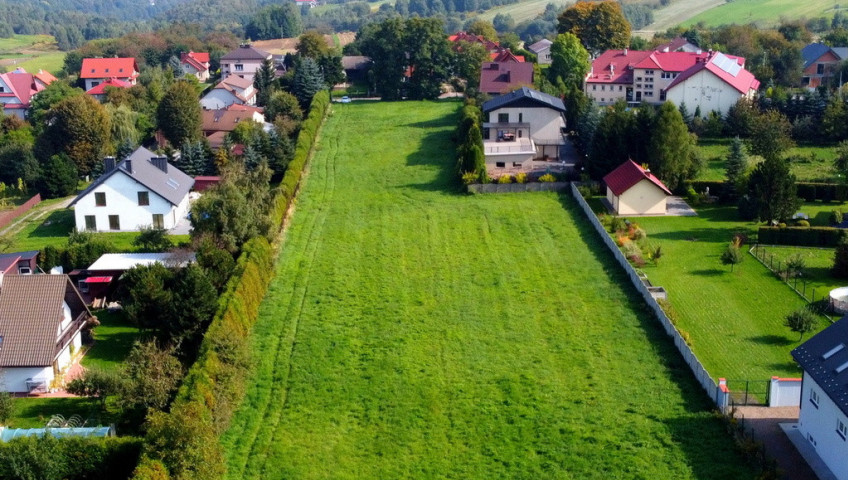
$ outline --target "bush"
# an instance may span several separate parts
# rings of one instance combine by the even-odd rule
[[[5,424],[6,421],[11,417],[13,408],[13,400],[11,396],[8,392],[0,392],[0,424]]]
[[[797,226],[802,227],[810,227],[810,222],[804,219],[802,219],[797,221]]]
[[[464,185],[470,185],[476,183],[477,183],[479,176],[477,173],[473,172],[464,172],[461,177]]]
[[[139,252],[163,252],[173,248],[173,244],[167,234],[167,230],[153,227],[143,227],[140,231],[139,235],[132,242],[133,246],[137,247]]]
[[[500,184],[508,184],[512,183],[512,177],[509,175],[503,175],[498,178],[497,183]]]
[[[527,174],[523,172],[519,172],[515,177],[515,182],[521,184],[523,184],[527,182]]]
[[[548,183],[555,182],[557,178],[553,175],[549,173],[549,174],[542,175],[539,179],[538,178],[539,182]]]
[[[610,218],[610,232],[615,233],[621,231],[623,231],[626,227],[625,219],[612,215]]]
[[[766,245],[785,245],[802,246],[825,247],[832,247],[836,246],[845,234],[844,230],[831,227],[784,227],[786,228],[761,226],[758,231],[758,243]]]
[[[829,218],[829,223],[832,225],[837,225],[842,223],[843,219],[843,214],[840,210],[836,209],[830,213]]]
[[[103,438],[69,437],[58,439],[52,435],[46,435],[42,437],[24,437],[15,439],[6,443],[0,442],[0,478],[7,479],[46,480],[110,480],[128,478],[138,461],[141,448],[141,440],[133,437]]]

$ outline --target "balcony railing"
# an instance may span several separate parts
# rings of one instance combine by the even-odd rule
[[[535,145],[532,140],[524,139],[518,139],[517,141],[511,142],[500,142],[488,141],[484,142],[484,151],[485,155],[490,155],[525,154],[535,154],[536,150]]]

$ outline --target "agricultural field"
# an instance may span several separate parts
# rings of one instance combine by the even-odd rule
[[[798,335],[783,325],[785,315],[807,303],[746,251],[751,245],[744,246],[744,261],[731,272],[730,267],[722,265],[719,257],[735,233],[742,232],[755,239],[757,224],[738,220],[735,207],[710,206],[699,208],[697,217],[646,217],[633,220],[646,230],[649,240],[662,248],[663,255],[658,265],[646,265],[643,269],[653,284],[663,286],[668,292],[670,302],[679,314],[678,328],[689,333],[694,351],[713,378],[723,377],[736,380],[767,380],[773,376],[796,377],[802,373],[788,353],[798,345]]]
[[[643,29],[633,32],[633,36],[639,36],[646,39],[652,39],[655,33],[663,32],[684,22],[690,18],[703,12],[708,12],[712,9],[725,3],[725,0],[672,0],[669,4],[653,12],[654,18],[654,22]]]
[[[469,196],[453,180],[453,134],[459,102],[355,102],[333,106],[281,249],[276,275],[262,308],[252,344],[254,373],[247,381],[247,396],[222,439],[228,463],[228,479],[364,478],[753,478],[706,398],[664,333],[569,196],[547,193]]]
[[[30,72],[36,72],[40,69],[44,69],[55,75],[62,67],[65,53],[59,51],[54,38],[49,35],[15,35],[14,37],[0,39],[0,66],[6,70],[11,71],[21,66]]]
[[[702,23],[707,27],[713,27],[725,24],[746,24],[755,22],[763,26],[776,26],[782,18],[791,19],[826,17],[831,17],[840,6],[844,7],[844,3],[839,0],[733,0],[694,16],[683,22],[684,27]]]
[[[792,173],[796,175],[798,181],[809,182],[831,182],[839,180],[833,169],[833,161],[836,157],[836,147],[803,145],[803,144],[789,150],[786,155],[791,158],[790,165]],[[728,138],[700,138],[698,144],[700,153],[705,162],[704,167],[698,176],[696,180],[713,181],[722,181],[725,177],[725,160],[729,152],[732,139]],[[749,161],[752,165],[759,161],[760,157],[750,156]]]

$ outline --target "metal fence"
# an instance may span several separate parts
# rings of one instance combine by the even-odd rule
[[[769,406],[769,401],[771,386],[771,380],[738,380],[728,379],[726,383],[730,392],[730,397],[729,401],[732,406],[746,406],[750,405],[765,406]]]
[[[641,295],[663,327],[667,334],[672,337],[675,346],[691,370],[695,378],[718,408],[724,412],[728,405],[727,393],[716,384],[674,325],[673,325],[636,271],[618,247],[577,189],[577,185],[573,181],[570,185],[571,193],[578,203],[604,243],[627,274],[634,286]]]

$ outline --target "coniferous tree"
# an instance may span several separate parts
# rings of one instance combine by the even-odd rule
[[[312,99],[317,92],[325,88],[324,79],[320,71],[318,64],[312,59],[307,57],[301,60],[295,72],[293,90],[301,105],[305,109],[307,109]]]
[[[678,109],[670,102],[665,102],[660,108],[651,137],[651,145],[649,157],[649,163],[652,170],[670,189],[674,189],[693,172],[693,156],[695,145],[695,140],[688,130]]]
[[[738,195],[742,189],[748,167],[748,160],[745,152],[743,143],[739,137],[735,137],[731,143],[730,151],[726,160],[726,182],[730,190],[734,196]]]
[[[275,78],[275,70],[271,60],[266,59],[255,73],[254,80],[254,87],[258,91],[256,99],[257,105],[262,107],[266,107],[273,92],[273,82]]]
[[[758,164],[751,174],[749,181],[749,195],[757,202],[760,219],[768,222],[773,220],[784,221],[791,217],[799,207],[802,201],[797,196],[796,179],[794,175],[790,173],[788,162],[784,159],[779,157],[772,157]]]

